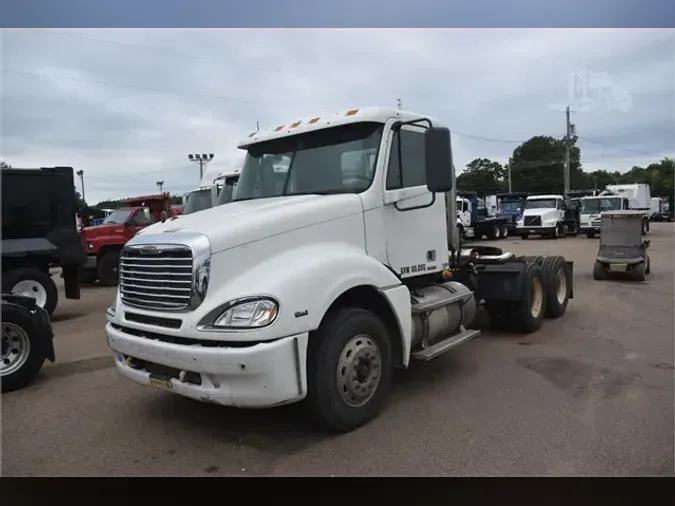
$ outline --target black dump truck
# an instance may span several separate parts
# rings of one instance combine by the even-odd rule
[[[3,168],[0,173],[2,180],[2,292],[32,298],[38,306],[51,316],[58,304],[58,291],[49,269],[61,267],[66,299],[80,299],[79,272],[86,259],[77,227],[77,204],[72,167],[55,167],[34,169]]]

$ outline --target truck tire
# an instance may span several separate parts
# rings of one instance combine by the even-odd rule
[[[107,252],[99,259],[97,269],[98,278],[103,286],[117,286],[119,279],[119,252]]]
[[[577,237],[579,233],[579,227],[577,222],[572,222],[569,224],[568,231],[568,235],[569,235],[573,237]]]
[[[650,257],[647,255],[645,255],[645,274],[650,274],[651,272],[651,264]]]
[[[39,333],[29,313],[24,308],[9,304],[3,304],[2,311],[2,352],[0,366],[0,378],[3,393],[10,392],[22,388],[30,383],[37,376],[43,365],[47,355],[44,344],[40,342]]]
[[[570,288],[572,281],[570,274],[567,269],[567,265],[565,259],[560,256],[549,256],[544,259],[541,265],[546,285],[547,300],[545,317],[550,318],[558,318],[565,314],[568,305]]]
[[[593,230],[588,230],[586,233],[587,238],[592,239],[595,237],[595,231]]]
[[[607,271],[605,267],[601,262],[597,261],[595,261],[593,271],[593,279],[596,280],[606,280],[608,276]]]
[[[555,227],[554,231],[551,236],[552,239],[559,239],[560,237],[564,237],[565,234],[561,224],[557,223]]]
[[[307,363],[307,396],[304,402],[309,415],[323,428],[338,432],[347,432],[372,420],[384,407],[391,387],[392,371],[392,355],[390,338],[386,326],[374,313],[360,308],[344,307],[329,311],[319,328],[310,335]]]
[[[3,272],[2,277],[2,291],[27,296],[35,299],[37,305],[44,309],[51,317],[58,303],[58,290],[53,280],[49,274],[40,269],[32,267],[23,267]]]
[[[501,227],[501,238],[503,239],[507,238],[509,233],[508,230],[507,226],[504,224],[502,224]]]
[[[493,240],[499,240],[501,237],[501,227],[497,224],[493,225],[492,225],[489,231],[488,235],[488,239]]]
[[[536,263],[528,263],[524,272],[523,292],[520,300],[515,302],[495,301],[486,301],[486,309],[489,315],[491,327],[498,330],[504,330],[522,333],[532,333],[541,328],[546,310],[546,285],[542,268]]]
[[[646,264],[642,263],[635,266],[632,272],[632,276],[634,280],[639,281],[645,281],[645,265]]]
[[[521,258],[527,263],[535,263],[540,265],[544,262],[544,257],[542,256],[525,256]]]

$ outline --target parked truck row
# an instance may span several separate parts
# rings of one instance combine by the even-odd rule
[[[106,334],[119,375],[143,385],[149,385],[205,402],[257,409],[301,401],[312,418],[330,430],[349,431],[375,417],[386,404],[394,369],[406,369],[412,360],[429,361],[481,334],[473,325],[479,305],[487,311],[493,326],[521,332],[537,332],[545,318],[563,317],[573,293],[573,265],[560,256],[520,258],[494,247],[460,247],[450,131],[431,117],[394,109],[367,108],[320,116],[252,133],[238,145],[247,155],[232,202],[145,227],[121,249],[119,290],[107,314]]]

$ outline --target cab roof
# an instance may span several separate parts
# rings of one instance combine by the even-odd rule
[[[410,111],[406,111],[393,108],[375,107],[364,107],[366,108],[352,109],[288,122],[272,128],[257,131],[250,134],[238,143],[238,148],[245,149],[254,144],[278,138],[282,138],[307,132],[329,128],[352,123],[371,122],[384,124],[388,120],[393,118],[405,121],[424,118],[429,118],[434,126],[440,126],[437,119]]]
[[[558,194],[548,194],[546,195],[531,195],[527,196],[527,200],[535,200],[554,199],[563,199],[563,196]]]

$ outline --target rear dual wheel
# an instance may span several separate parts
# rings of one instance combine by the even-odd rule
[[[544,274],[540,265],[534,262],[529,262],[526,266],[523,277],[522,291],[520,300],[514,302],[500,301],[491,301],[485,303],[493,328],[531,334],[541,328],[545,314],[547,301]]]

